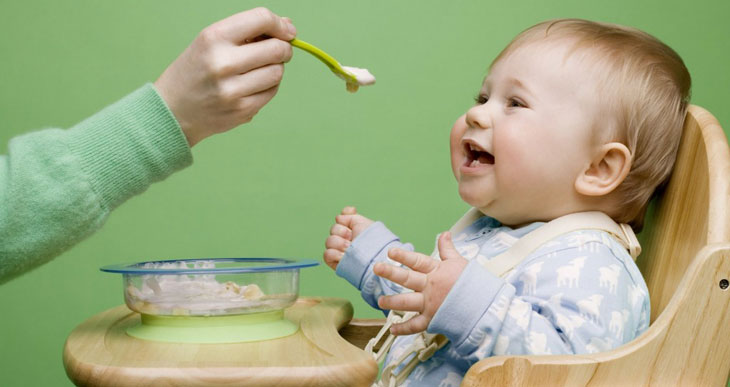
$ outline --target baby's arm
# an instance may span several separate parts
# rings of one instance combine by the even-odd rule
[[[452,349],[470,365],[485,357],[495,355],[592,353],[611,349],[631,340],[646,323],[648,315],[648,298],[642,280],[635,281],[623,264],[605,245],[597,245],[592,252],[585,248],[570,248],[558,251],[556,255],[544,255],[527,261],[506,281],[490,273],[475,259],[469,263],[428,326],[428,332],[445,334],[452,343]]]
[[[408,251],[413,251],[413,245],[401,243],[399,239],[380,222],[375,222],[356,213],[355,209],[347,206],[336,218],[336,224],[331,228],[329,236],[325,244],[327,248],[324,254],[325,262],[336,271],[337,275],[344,278],[359,290],[364,300],[374,307],[382,310],[377,303],[378,298],[383,295],[392,295],[403,291],[403,287],[390,281],[380,278],[374,274],[372,268],[375,263],[383,261],[393,262],[387,256],[388,250],[395,247]]]
[[[444,232],[438,236],[437,246],[441,260],[434,259],[421,253],[404,251],[399,249],[392,249],[387,253],[391,259],[404,265],[400,267],[383,263],[377,263],[372,270],[377,275],[414,291],[380,298],[378,301],[381,308],[404,311],[417,312],[416,316],[402,323],[394,324],[391,328],[391,333],[399,335],[407,335],[425,331],[433,317],[469,262],[459,254],[452,242],[450,232]]]
[[[370,219],[358,214],[355,207],[347,206],[335,218],[335,224],[331,227],[329,236],[325,242],[326,249],[323,255],[325,263],[335,271],[345,252],[355,238],[366,229],[374,222]]]

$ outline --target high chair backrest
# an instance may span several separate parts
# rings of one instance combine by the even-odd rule
[[[720,125],[710,113],[700,107],[691,105],[688,112],[674,170],[667,186],[651,204],[646,220],[647,230],[638,235],[644,250],[636,261],[647,283],[651,299],[651,323],[655,320],[668,304],[690,264],[702,247],[709,244],[730,242],[729,186],[730,180],[730,165],[727,158],[728,144]]]
[[[650,385],[725,386],[730,368],[730,243],[730,148],[720,125],[710,113],[697,106],[690,106],[674,170],[666,187],[653,201],[646,220],[646,230],[640,236],[644,251],[637,261],[644,275],[650,292],[652,312],[650,328],[636,339],[611,351],[585,355],[499,356],[483,359],[469,369],[462,384],[466,386],[530,386],[534,385],[587,386],[643,386]]]

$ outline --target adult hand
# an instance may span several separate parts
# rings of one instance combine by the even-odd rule
[[[377,263],[373,269],[375,274],[410,289],[415,292],[380,297],[377,304],[384,309],[393,309],[403,311],[414,311],[420,313],[406,322],[392,325],[391,332],[395,335],[408,335],[425,331],[436,312],[466,266],[468,261],[459,254],[454,246],[449,232],[444,232],[439,236],[438,243],[439,254],[442,260],[438,261],[427,255],[395,248],[389,250],[388,255],[391,259],[403,264],[412,270],[381,262]]]
[[[325,242],[326,249],[323,255],[325,263],[335,271],[346,250],[354,239],[366,228],[373,223],[373,221],[361,215],[357,214],[355,207],[348,206],[343,209],[341,213],[335,217],[335,223],[330,230],[330,234]]]
[[[283,63],[288,62],[292,55],[292,48],[288,42],[296,36],[296,30],[289,19],[280,17],[265,8],[257,8],[230,16],[203,29],[191,44],[163,73],[154,85],[177,119],[191,147],[210,135],[223,132],[249,121],[276,93],[284,71]]]

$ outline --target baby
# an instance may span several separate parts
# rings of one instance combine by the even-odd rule
[[[601,212],[617,223],[632,225],[622,228],[630,241],[641,228],[647,204],[655,189],[668,178],[674,162],[689,98],[690,76],[680,57],[669,47],[644,32],[622,26],[573,19],[543,22],[520,33],[494,60],[476,98],[476,104],[454,122],[450,135],[451,162],[461,197],[477,215],[465,227],[438,235],[438,260],[413,251],[412,245],[403,243],[380,222],[374,222],[347,207],[338,215],[326,243],[325,262],[356,287],[369,304],[379,309],[418,312],[415,318],[393,325],[390,331],[397,336],[384,364],[400,363],[422,331],[443,335],[442,348],[415,365],[403,385],[457,385],[470,366],[481,359],[493,355],[592,353],[612,349],[632,340],[649,327],[650,305],[647,287],[632,257],[639,250],[615,233],[589,227],[569,231],[542,243],[502,274],[489,269],[490,261],[548,222],[578,213]],[[383,379],[404,372],[405,362],[395,365]]]

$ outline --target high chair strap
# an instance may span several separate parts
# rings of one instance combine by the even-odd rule
[[[489,261],[493,261],[500,257],[504,257],[508,253],[512,254],[512,250],[515,250],[516,255],[520,255],[524,258],[543,244],[561,235],[576,231],[593,229],[607,232],[616,238],[628,251],[634,261],[642,251],[637,238],[631,227],[626,224],[618,224],[605,213],[597,211],[590,211],[570,214],[555,219],[534,230],[518,240],[510,249]],[[476,208],[471,208],[448,230],[455,236],[484,215]],[[437,246],[435,246],[431,256],[440,259]]]
[[[383,370],[380,382],[376,382],[373,386],[382,387],[386,386],[393,387],[401,385],[407,378],[419,362],[425,361],[429,358],[437,351],[447,344],[448,340],[445,336],[438,334],[431,334],[424,332],[415,335],[413,342],[395,359],[385,366]],[[394,373],[401,364],[405,365],[398,373]],[[412,354],[413,356],[409,359]]]
[[[380,363],[387,353],[395,337],[394,335],[390,334],[390,327],[394,324],[400,323],[408,320],[416,315],[416,312],[406,312],[391,310],[386,318],[386,322],[376,336],[369,340],[364,350],[368,353],[373,355],[376,363]],[[385,339],[378,352],[374,352],[374,348],[386,334]]]
[[[518,240],[513,246],[503,253],[489,260],[480,258],[478,262],[495,275],[502,277],[515,267],[531,253],[545,243],[561,235],[580,230],[599,230],[607,232],[616,238],[628,251],[634,261],[641,251],[641,247],[631,227],[625,224],[618,224],[605,214],[597,211],[570,214],[553,220],[539,227]],[[404,381],[419,361],[425,361],[449,341],[444,336],[420,332],[414,341],[400,356],[385,367],[380,380],[373,385],[379,387],[387,386],[391,387],[399,385]],[[373,354],[372,349],[381,339],[384,334],[388,335],[380,349],[374,356],[377,362],[383,359],[393,342],[394,336],[388,332],[392,324],[406,321],[418,313],[412,312],[405,313],[391,310],[384,326],[375,338],[371,339],[366,348],[367,352]],[[478,209],[472,207],[449,231],[456,235],[483,215]],[[415,354],[396,375],[394,371],[414,353]],[[431,256],[440,260],[437,246]]]
[[[616,238],[628,251],[634,261],[641,251],[640,245],[630,226],[623,224],[619,225],[604,213],[596,211],[569,214],[553,220],[529,233],[515,242],[513,246],[503,253],[489,260],[483,259],[478,262],[486,267],[495,275],[502,276],[518,265],[523,259],[545,243],[567,233],[580,230],[599,230],[607,232]]]

